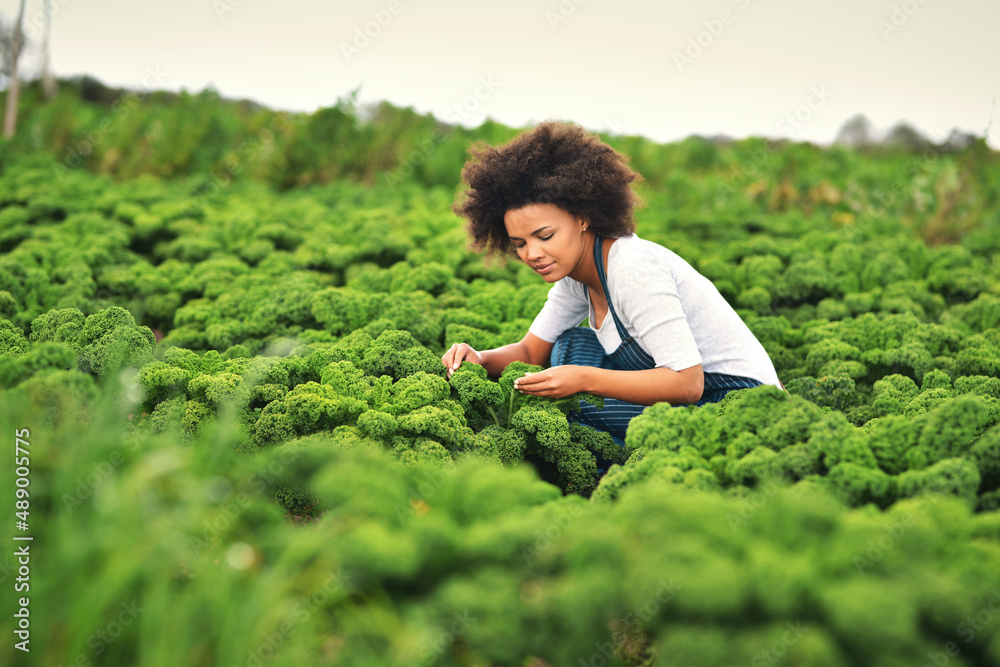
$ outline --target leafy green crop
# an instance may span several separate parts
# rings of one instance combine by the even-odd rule
[[[696,137],[663,146],[638,137],[612,137],[646,179],[637,233],[678,252],[717,286],[763,344],[790,393],[762,386],[695,409],[652,405],[629,426],[625,447],[572,419],[585,394],[554,401],[515,392],[513,379],[540,368],[515,361],[495,382],[475,363],[447,375],[440,356],[456,341],[486,350],[523,337],[551,287],[521,263],[484,262],[449,208],[471,140],[504,141],[516,132],[491,121],[476,129],[452,127],[388,104],[362,118],[348,104],[297,117],[190,93],[151,99],[71,166],[64,159],[110,110],[109,90],[76,82],[50,107],[33,84],[26,86],[22,132],[0,146],[0,423],[5,433],[29,429],[29,466],[2,467],[3,489],[30,466],[31,583],[32,643],[52,664],[611,665],[780,665],[997,664],[1000,660],[995,623],[981,623],[1000,586],[1000,253],[997,155],[982,143],[935,147],[932,161],[894,149],[865,151],[754,139],[720,143]],[[420,165],[406,162],[420,146],[432,146]],[[6,642],[0,662],[14,664],[14,648]]]

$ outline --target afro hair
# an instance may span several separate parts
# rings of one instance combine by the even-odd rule
[[[587,222],[593,230],[606,237],[617,238],[635,233],[633,209],[643,203],[629,185],[642,177],[628,166],[628,158],[616,151],[598,137],[573,124],[549,121],[523,132],[507,143],[496,148],[478,140],[469,148],[470,158],[462,168],[462,187],[451,210],[467,219],[474,250],[505,256],[516,256],[504,223],[505,212],[535,203],[550,203]]]

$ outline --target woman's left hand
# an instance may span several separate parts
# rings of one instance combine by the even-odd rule
[[[534,373],[526,373],[524,377],[515,379],[514,384],[515,389],[527,394],[552,398],[562,398],[584,390],[586,367],[574,365],[562,365],[551,367],[542,371]]]

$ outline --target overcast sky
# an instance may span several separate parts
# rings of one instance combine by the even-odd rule
[[[109,85],[199,91],[211,84],[225,97],[248,98],[275,108],[306,111],[332,105],[358,87],[360,102],[385,100],[473,127],[487,117],[518,127],[551,118],[575,121],[587,128],[673,141],[692,134],[783,137],[829,144],[848,117],[864,112],[882,132],[904,119],[938,142],[954,127],[980,135],[989,127],[989,145],[1000,149],[1000,2],[993,0],[710,0],[706,2],[615,0],[510,0],[502,3],[447,0],[366,0],[349,3],[309,0],[53,0],[52,67],[57,75],[91,74]],[[43,0],[27,0],[25,32],[40,45]],[[0,18],[9,23],[15,17],[19,0],[0,0]],[[34,51],[27,56],[28,75],[38,74],[40,60]]]

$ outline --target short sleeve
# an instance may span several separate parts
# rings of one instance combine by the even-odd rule
[[[642,261],[637,262],[626,271],[615,274],[617,286],[614,291],[619,294],[623,323],[629,328],[654,360],[656,367],[665,367],[679,371],[702,363],[702,357],[683,309],[675,275],[669,264],[658,261],[651,257],[644,257]]]
[[[553,284],[548,293],[546,301],[529,328],[529,332],[547,342],[554,343],[560,334],[567,330],[580,324],[589,315],[589,304],[582,284],[569,278],[563,278]]]

